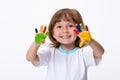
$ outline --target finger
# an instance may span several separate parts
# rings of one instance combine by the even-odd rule
[[[45,40],[44,40],[40,43],[44,44],[45,42]]]
[[[75,28],[74,30],[75,34],[78,35],[79,35],[79,33]]]
[[[46,32],[46,28],[48,27],[44,26],[44,28],[42,32],[45,33]]]
[[[83,32],[85,29],[83,24],[81,23],[80,22],[80,27]]]
[[[39,31],[41,34],[42,32],[43,26],[41,24]]]
[[[83,32],[82,31],[79,25],[77,24],[76,23],[76,27],[79,32]]]
[[[84,42],[82,40],[79,45],[81,48],[84,44]]]
[[[85,27],[86,31],[89,31],[87,24]]]
[[[35,33],[38,33],[38,31],[36,27],[35,29]]]
[[[46,37],[49,33],[48,30],[45,34]]]

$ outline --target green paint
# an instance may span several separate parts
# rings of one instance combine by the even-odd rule
[[[35,42],[38,44],[40,44],[44,39],[45,41],[45,39],[48,34],[48,32],[44,33],[40,33],[36,34],[35,38]]]
[[[84,25],[80,23],[80,27],[83,32],[84,30]]]
[[[35,38],[35,42],[39,44],[45,39],[45,35],[43,33],[40,33],[36,34]]]

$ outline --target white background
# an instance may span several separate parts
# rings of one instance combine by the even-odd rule
[[[62,8],[75,8],[80,11],[84,21],[89,27],[92,37],[102,44],[105,49],[105,53],[102,60],[101,64],[98,66],[89,68],[88,73],[88,80],[120,80],[120,47],[119,49],[120,41],[120,34],[119,30],[120,24],[119,26],[120,20],[120,1],[118,0],[75,0],[71,1],[67,0],[0,0],[0,80],[44,80],[46,74],[47,68],[45,67],[36,68],[30,63],[25,60],[27,50],[31,43],[33,42],[35,34],[34,29],[35,27],[39,28],[40,25],[48,25],[51,18],[54,13],[58,10]]]

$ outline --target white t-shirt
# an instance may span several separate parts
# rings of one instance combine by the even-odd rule
[[[36,66],[48,66],[48,70],[46,80],[87,80],[87,71],[88,67],[97,65],[100,62],[101,58],[99,59],[94,59],[93,55],[93,51],[92,51],[91,47],[88,46],[88,47],[79,48],[77,47],[72,50],[68,51],[64,50],[60,47],[55,49],[55,48],[51,47],[53,48],[48,47],[44,45],[45,46],[41,46],[40,50],[39,48],[38,56],[40,57],[40,61],[38,62],[34,62],[33,65]]]

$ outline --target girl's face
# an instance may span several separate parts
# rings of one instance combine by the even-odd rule
[[[62,44],[60,45],[72,45],[70,44],[75,45],[75,41],[77,37],[77,36],[74,32],[73,30],[75,29],[75,24],[72,22],[65,21],[61,20],[61,21],[56,23],[53,29],[53,37],[60,43]]]

